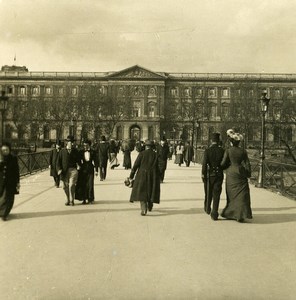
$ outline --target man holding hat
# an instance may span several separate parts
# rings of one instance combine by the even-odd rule
[[[73,136],[68,136],[66,140],[66,148],[62,149],[59,153],[57,164],[58,174],[61,175],[61,179],[64,184],[63,188],[67,198],[65,205],[70,205],[74,206],[75,193],[75,189],[78,177],[78,171],[80,168],[81,163],[80,162],[80,156],[78,151],[74,145],[74,141],[75,141]]]
[[[224,149],[220,145],[220,133],[213,133],[211,137],[211,146],[205,150],[203,162],[202,167],[202,178],[204,183],[205,197],[204,209],[206,213],[211,215],[212,220],[218,220],[218,212],[220,197],[222,190],[222,185],[224,176],[223,173],[223,169],[221,168],[221,164],[223,157],[224,153]],[[213,202],[212,209],[211,207],[212,201]]]

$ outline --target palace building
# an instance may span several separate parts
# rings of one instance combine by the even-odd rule
[[[117,72],[30,72],[26,67],[10,66],[3,66],[0,73],[0,90],[4,91],[9,98],[7,111],[4,116],[3,125],[4,139],[17,140],[27,140],[52,141],[63,138],[72,133],[78,140],[86,137],[98,140],[101,134],[106,134],[109,138],[122,139],[158,139],[164,136],[173,140],[185,139],[190,140],[196,145],[207,144],[210,132],[218,131],[224,134],[229,127],[236,127],[244,134],[249,145],[259,143],[261,135],[261,117],[259,100],[263,91],[271,98],[266,125],[267,143],[279,144],[283,140],[296,144],[296,128],[295,124],[296,108],[296,74],[215,73],[177,73],[155,72],[137,65]],[[106,109],[102,109],[102,102]]]

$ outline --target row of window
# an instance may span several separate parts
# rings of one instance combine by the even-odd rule
[[[174,87],[170,89],[171,96],[179,96],[181,93],[181,96],[190,97],[192,96],[192,89],[190,88],[184,88],[183,90],[179,90],[179,88],[175,87]],[[208,96],[211,97],[216,97],[218,89],[216,88],[209,88],[208,91]],[[229,97],[230,91],[229,93],[230,89],[228,88],[223,88],[221,92],[221,96],[224,97]],[[204,89],[202,88],[198,88],[196,89],[195,90],[195,94],[198,98],[199,97],[203,96],[204,92]]]
[[[201,97],[205,95],[206,92],[207,94],[208,97],[218,97],[219,95],[226,98],[230,96],[230,89],[229,87],[221,88],[215,87],[211,87],[207,89],[207,93],[204,88],[197,88],[195,89],[195,93],[196,97]],[[283,96],[285,91],[286,91],[286,95],[289,97],[296,95],[296,88],[281,89],[277,88],[273,89],[265,88],[260,88],[259,94],[260,93],[266,92],[269,97],[279,98]],[[179,96],[190,97],[192,96],[192,88],[187,88],[181,89],[177,87],[174,87],[170,89],[170,94],[175,97]],[[254,96],[254,90],[250,89],[245,96],[252,97]],[[235,96],[240,96],[241,94],[241,90],[239,89],[234,90]]]
[[[29,90],[33,96],[39,96],[41,93],[43,88],[44,94],[49,96],[53,94],[53,87],[51,86],[42,87],[38,86],[17,86],[19,87],[12,86],[8,86],[6,89],[7,94],[10,95],[18,94],[24,96],[28,94]],[[77,96],[78,94],[78,87],[74,86],[76,87],[70,87],[70,92],[72,96]],[[66,87],[57,87],[57,93],[60,95],[64,95],[66,92]],[[101,86],[97,88],[100,94],[105,94],[106,90],[106,86]]]

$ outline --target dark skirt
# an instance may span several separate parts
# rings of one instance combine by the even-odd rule
[[[176,154],[175,159],[175,164],[183,164],[184,160],[183,161],[184,157],[183,154]]]
[[[242,220],[243,219],[252,219],[252,215],[249,186],[247,177],[244,175],[245,171],[242,166],[232,166],[227,170],[226,177],[226,188],[227,204],[222,213],[221,216],[228,219]]]
[[[94,173],[88,173],[81,171],[78,174],[78,178],[75,191],[75,199],[82,201],[85,200],[92,201],[90,202],[94,201]]]
[[[14,199],[15,195],[12,193],[7,192],[7,191],[8,190],[4,189],[2,194],[0,197],[0,217],[7,217],[9,214],[12,208],[14,203]]]
[[[124,168],[129,169],[131,168],[131,152],[129,151],[124,151],[123,166]]]

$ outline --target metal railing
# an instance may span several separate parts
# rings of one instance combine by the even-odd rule
[[[263,163],[265,172],[264,175],[264,187],[278,192],[285,196],[290,197],[296,199],[296,164],[279,162],[277,161],[265,159]],[[250,156],[251,167],[252,173],[250,180],[252,184],[256,184],[258,182],[259,168],[259,159]],[[204,150],[200,149],[195,149],[195,162],[201,164],[202,164],[204,155]]]
[[[263,183],[264,187],[277,191],[286,196],[292,197],[292,198],[296,199],[296,164],[292,164],[274,161],[265,159],[263,162],[264,168],[264,181]],[[259,170],[259,159],[250,158],[252,174],[251,179],[252,183],[256,184],[258,180]]]
[[[30,174],[46,169],[49,167],[49,162],[51,150],[47,151],[31,153],[17,155],[20,172],[20,176],[24,176]]]

